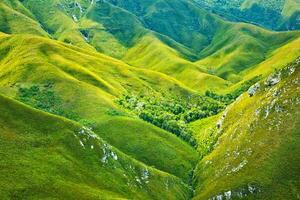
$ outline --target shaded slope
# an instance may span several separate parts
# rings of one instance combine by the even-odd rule
[[[270,29],[277,30],[299,30],[299,12],[300,6],[298,0],[246,0],[228,1],[206,0],[202,1],[198,0],[194,0],[201,6],[229,20],[234,21],[246,22],[256,24]]]
[[[268,31],[256,26],[242,23],[230,23],[216,16],[197,6],[191,1],[186,1],[178,0],[170,2],[166,0],[162,0],[156,1],[152,0],[145,2],[125,1],[109,1],[113,4],[135,14],[145,27],[161,34],[165,35],[179,43],[184,45],[199,57],[200,61],[194,63],[211,75],[210,78],[203,78],[203,80],[211,80],[216,81],[221,88],[226,86],[226,82],[221,83],[221,79],[213,78],[216,75],[231,82],[237,82],[241,80],[239,73],[245,69],[253,67],[268,57],[270,52],[296,38],[299,37],[299,32],[289,33],[285,32],[279,33]],[[190,66],[190,63],[180,61],[172,62],[176,60],[174,56],[166,56],[166,51],[170,52],[170,48],[163,45],[155,47],[156,39],[149,40],[149,36],[146,36],[137,42],[129,51],[124,58],[130,63],[136,63],[138,60],[138,65],[151,67],[156,64],[155,69],[172,74],[176,69],[176,73],[172,75],[184,83],[197,81],[198,85],[193,88],[203,89],[199,83],[203,82],[200,78],[187,81],[194,73],[196,77],[203,77],[203,74],[199,73],[199,68]],[[158,55],[159,59],[150,59],[152,51],[156,51],[153,55]],[[192,62],[195,58],[181,57]],[[181,75],[184,70],[185,77]],[[212,85],[208,82],[208,86]],[[167,67],[169,63],[170,67]],[[153,45],[153,47],[148,46]]]
[[[35,21],[32,17],[30,12],[25,9],[19,1],[12,1],[14,2],[18,2],[13,8],[8,6],[8,5],[3,2],[0,3],[0,31],[3,32],[7,33],[26,34],[32,34],[41,36],[48,37],[47,33],[43,30],[39,23]]]
[[[300,44],[300,38],[297,39],[277,49],[270,54],[269,58],[265,59],[264,61],[252,68],[241,73],[241,77],[242,76],[244,80],[250,80],[254,78],[255,77],[261,76],[261,78],[265,78],[266,77],[276,69],[280,69],[284,67],[288,64],[292,62],[297,58],[300,56],[300,49],[298,48]],[[237,83],[226,89],[224,92],[230,92],[240,87],[242,83]]]

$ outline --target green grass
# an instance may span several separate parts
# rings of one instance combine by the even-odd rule
[[[222,126],[218,131],[222,135],[215,144],[213,152],[209,154],[199,163],[195,174],[196,190],[196,195],[193,199],[205,199],[220,195],[224,196],[226,191],[231,191],[232,198],[237,198],[240,192],[247,196],[247,199],[296,199],[299,194],[299,175],[298,177],[299,163],[298,147],[299,139],[299,101],[298,97],[300,92],[298,87],[299,67],[299,63],[294,73],[288,76],[287,74],[291,73],[291,68],[286,69],[281,72],[282,76],[282,81],[275,86],[271,87],[265,86],[262,80],[261,87],[258,93],[251,97],[246,94],[242,95],[233,105],[228,108]],[[198,122],[193,125],[201,129],[198,136],[200,141],[205,141],[211,137],[205,133],[210,129],[216,126],[217,119],[212,118],[207,122]]]
[[[289,199],[298,198],[299,192],[299,146],[299,97],[299,69],[291,76],[284,76],[281,82],[272,88],[264,86],[251,98],[244,94],[234,102],[237,97],[257,81],[263,82],[275,69],[281,69],[299,57],[299,31],[283,32],[269,31],[251,24],[229,22],[196,5],[193,1],[175,0],[171,3],[166,0],[129,1],[116,0],[100,1],[92,4],[90,0],[38,0],[5,0],[0,3],[0,190],[0,199],[191,199],[195,188],[194,199],[207,199],[231,190],[234,198],[241,193],[251,199]],[[281,25],[293,25],[298,5],[296,1],[286,1],[282,15],[286,16]],[[123,105],[116,103],[127,94],[140,94],[145,90],[147,95],[136,101],[146,101],[144,112],[137,111],[135,103],[130,100]],[[197,150],[175,135],[179,125],[197,140]],[[234,101],[226,110],[214,109],[216,105],[227,105]],[[241,7],[253,10],[253,3],[248,1]],[[255,1],[265,7],[272,8],[267,1]],[[183,113],[177,114],[176,106],[184,106]],[[145,112],[152,115],[151,121],[146,119]],[[191,101],[194,97],[202,99],[197,103]],[[168,122],[163,125],[155,121]],[[273,92],[280,89],[280,95]],[[258,108],[260,113],[255,115]]]
[[[299,25],[297,22],[297,13],[299,13],[299,0],[246,0],[228,1],[206,0],[202,1],[196,0],[197,3],[202,7],[206,7],[212,10],[217,14],[229,20],[236,22],[236,21],[245,22],[256,24],[270,29],[277,30],[299,30]]]
[[[21,8],[20,7],[21,11],[16,10],[15,11],[16,7],[12,8],[1,2],[0,5],[0,31],[3,32],[7,33],[24,34],[32,34],[41,36],[48,37],[47,33],[41,28],[38,22],[31,18],[29,13],[25,8],[20,6],[18,2],[18,4]],[[28,14],[29,16],[25,15]]]
[[[206,48],[202,54],[204,58],[198,61],[197,64],[208,71],[210,71],[217,75],[234,83],[241,81],[244,77],[240,74],[245,70],[255,68],[260,63],[270,56],[274,50],[294,40],[299,37],[299,32],[282,32],[280,33],[270,32],[260,28],[246,24],[233,24],[229,29],[219,32],[210,46]]]
[[[193,94],[192,91],[182,87],[180,83],[162,74],[141,69],[136,69],[112,58],[99,54],[70,46],[50,40],[31,36],[4,36],[1,45],[1,49],[6,49],[6,46],[16,46],[6,53],[1,61],[0,85],[10,97],[23,98],[16,95],[18,87],[25,88],[29,88],[33,85],[40,85],[40,92],[36,95],[27,95],[27,89],[25,92],[24,102],[37,108],[56,114],[64,116],[82,123],[91,122],[99,132],[96,133],[105,138],[109,143],[113,143],[116,147],[151,166],[154,165],[159,169],[165,170],[187,181],[189,172],[197,159],[197,152],[178,138],[149,124],[144,123],[137,119],[132,118],[124,111],[120,110],[114,102],[115,97],[127,90],[138,91],[144,88],[149,88],[151,92],[158,93],[164,89],[175,95],[184,95]],[[54,101],[50,101],[47,95],[46,102],[43,102],[46,93],[42,87],[49,82],[53,83],[50,91]],[[153,144],[157,145],[160,150],[160,157],[153,153]],[[111,114],[111,110],[115,110],[115,113],[123,113],[124,116],[121,121],[118,116]],[[140,139],[136,138],[137,134],[143,138],[149,137],[143,144]],[[130,144],[130,148],[125,148],[124,142]],[[18,56],[19,60],[11,60],[13,56]],[[110,128],[111,124],[116,123],[115,128]],[[120,126],[122,124],[128,124],[128,127]],[[123,137],[116,136],[121,133]],[[141,155],[141,149],[143,149],[143,155]],[[10,87],[9,91],[4,88]],[[189,155],[187,160],[186,151]],[[13,71],[18,73],[10,73]]]
[[[203,93],[207,90],[212,90],[216,92],[221,92],[233,84],[244,81],[242,73],[246,70],[252,69],[269,57],[271,52],[299,36],[299,32],[289,33],[275,33],[248,24],[230,23],[210,13],[191,2],[185,2],[176,0],[171,7],[165,0],[141,2],[128,2],[116,1],[98,2],[93,4],[89,1],[84,0],[78,1],[76,5],[71,1],[64,0],[52,1],[40,1],[26,0],[17,6],[11,3],[5,2],[13,12],[25,13],[23,17],[36,23],[36,26],[40,26],[54,39],[80,47],[90,51],[97,51],[124,61],[132,66],[149,69],[163,73],[172,77],[194,90]],[[9,33],[26,32],[37,35],[33,25],[27,25],[14,21],[19,30],[13,29],[5,32]],[[8,27],[4,19],[3,32]]]
[[[130,199],[134,198],[153,199],[185,199],[189,192],[179,179],[171,175],[145,165],[124,154],[113,147],[104,146],[108,144],[101,139],[96,137],[88,137],[88,131],[84,134],[78,133],[83,129],[80,125],[67,120],[32,109],[2,95],[0,97],[0,105],[1,115],[0,119],[1,141],[0,150],[1,159],[0,163],[1,169],[1,179],[0,184],[2,188],[0,194],[1,199],[39,199],[43,198],[64,199]],[[108,152],[113,152],[117,157],[116,159],[111,156],[104,163],[103,147]],[[150,175],[146,178],[143,174],[146,169]],[[84,146],[81,146],[80,140]],[[135,180],[139,179],[141,183]]]
[[[223,79],[216,76],[205,73],[202,69],[193,63],[182,58],[181,58],[179,53],[175,50],[169,47],[156,38],[151,34],[144,37],[133,47],[129,49],[123,60],[133,66],[140,67],[157,71],[164,73],[175,78],[189,87],[195,90],[203,92],[209,89],[222,89],[226,87],[229,83]],[[202,84],[205,82],[207,84]]]

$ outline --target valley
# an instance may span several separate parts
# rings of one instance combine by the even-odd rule
[[[298,0],[274,1],[251,1],[141,0],[2,0],[0,6],[0,199],[176,199],[210,200],[245,199],[298,199],[300,194],[300,156],[299,152],[300,134],[300,73],[300,29],[297,16],[300,6]],[[250,17],[255,12],[258,18]]]

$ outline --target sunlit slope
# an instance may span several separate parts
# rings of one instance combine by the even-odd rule
[[[195,127],[200,126],[200,131],[194,134],[201,134],[198,138],[198,142],[208,142],[212,136],[220,136],[213,144],[214,150],[209,154],[198,164],[195,175],[196,196],[193,199],[224,198],[269,199],[296,199],[299,193],[300,180],[298,172],[300,169],[299,145],[300,139],[299,130],[300,126],[299,99],[300,90],[299,84],[300,70],[299,72],[299,59],[288,67],[271,75],[268,79],[260,82],[259,88],[252,98],[246,92],[221,115],[207,120],[208,127],[203,123],[194,124]]]
[[[117,6],[123,8],[139,17],[142,23],[146,28],[167,36],[175,41],[180,43],[185,46],[198,56],[199,61],[190,65],[195,58],[180,56],[178,49],[171,49],[165,45],[164,41],[152,38],[148,35],[144,36],[131,47],[125,57],[126,61],[136,66],[150,67],[163,72],[170,74],[191,87],[196,88],[200,91],[207,89],[216,89],[210,84],[215,81],[217,86],[223,89],[226,85],[226,81],[222,81],[222,78],[234,83],[241,81],[243,77],[239,75],[239,73],[258,64],[268,57],[270,52],[296,38],[300,36],[300,32],[293,32],[289,33],[285,32],[280,33],[269,31],[253,25],[242,23],[231,23],[220,18],[199,7],[190,1],[173,1],[172,4],[164,0],[151,0],[146,2],[126,1],[108,1]],[[201,83],[207,81],[206,87],[201,87]],[[206,74],[199,73],[199,68]],[[220,79],[214,77],[219,75]],[[191,80],[187,81],[188,77]]]
[[[208,90],[221,91],[233,83],[240,82],[243,78],[239,73],[253,67],[263,61],[274,50],[299,36],[299,33],[277,33],[268,31],[249,24],[231,23],[224,20],[217,16],[212,14],[189,1],[175,0],[171,5],[165,0],[153,0],[145,2],[127,1],[88,1],[84,0],[78,1],[42,1],[24,0],[20,5],[24,6],[36,22],[54,39],[93,51],[98,51],[110,56],[123,60],[129,64],[134,66],[158,71],[173,77],[192,89],[202,92]],[[33,26],[24,26],[25,30],[32,28],[31,32],[35,35]],[[7,3],[7,7],[15,8]],[[11,31],[11,33],[18,33],[18,31]],[[22,24],[18,24],[21,28],[22,31]],[[195,59],[200,61],[194,63]]]
[[[26,0],[21,3],[34,15],[45,31],[47,31],[53,38],[66,43],[70,43],[79,47],[91,50],[95,49],[90,45],[88,44],[83,35],[80,31],[80,26],[76,23],[78,22],[80,13],[79,8],[73,8],[76,2],[70,2],[64,1],[64,3],[60,3],[59,1],[46,1],[44,0],[40,1],[36,1]],[[70,11],[74,12],[74,14],[68,12]],[[72,4],[72,7],[68,7]]]
[[[115,97],[127,91],[140,91],[144,89],[151,90],[155,93],[159,92],[168,91],[176,95],[186,95],[191,94],[191,91],[181,86],[180,83],[165,75],[141,69],[136,69],[112,58],[96,53],[96,54],[51,40],[37,37],[27,36],[13,36],[3,35],[0,42],[1,61],[0,62],[0,80],[1,90],[12,97],[18,97],[18,88],[23,87],[27,88],[35,85],[41,90],[45,90],[47,85],[52,84],[50,92],[53,92],[61,100],[50,108],[50,111],[59,107],[59,113],[63,112],[75,120],[95,124],[96,128],[101,130],[96,134],[103,135],[108,142],[114,141],[116,147],[121,148],[125,152],[142,161],[150,165],[174,174],[186,180],[188,173],[192,168],[193,163],[197,158],[197,153],[188,145],[175,136],[134,118],[117,108],[113,101]],[[105,128],[108,121],[117,124],[124,121],[129,123],[128,127],[124,133],[124,137],[114,137],[114,135],[119,133],[123,130],[118,129],[110,130]],[[155,149],[152,148],[154,144],[162,147],[159,152],[159,156]],[[123,141],[127,141],[131,144],[130,148],[123,146]],[[149,140],[141,144],[140,139],[150,137]],[[137,137],[139,139],[133,140],[126,139],[126,138]],[[131,127],[131,123],[136,125]]]
[[[33,81],[40,75],[50,76],[50,78],[56,78],[53,74],[58,75],[58,78],[64,78],[75,81],[85,82],[95,87],[104,91],[109,95],[119,95],[127,89],[137,90],[146,87],[154,89],[154,92],[160,90],[168,90],[174,88],[178,88],[178,90],[174,89],[174,92],[178,92],[187,93],[192,91],[186,88],[179,82],[161,73],[135,68],[128,65],[120,61],[104,55],[92,51],[88,51],[70,45],[39,37],[15,35],[9,35],[1,34],[1,53],[2,76],[6,75],[9,71],[15,68],[17,72],[22,70],[17,70],[17,68],[23,69],[24,71],[35,70],[39,71],[50,70],[52,73],[47,74],[33,73],[29,76],[25,76],[20,73],[11,74],[10,81],[24,80],[22,79]],[[8,83],[4,78],[1,82]],[[18,59],[10,59],[17,56],[19,56]],[[24,67],[29,65],[28,69]]]
[[[244,80],[249,80],[255,77],[260,76],[263,78],[267,76],[275,70],[280,69],[284,67],[288,64],[292,62],[297,58],[300,56],[300,48],[299,50],[300,42],[300,38],[298,38],[279,48],[272,52],[269,57],[259,64],[252,68],[241,73],[241,77],[242,76]],[[241,82],[233,85],[224,91],[226,94],[226,92],[230,92],[236,89],[241,86]]]
[[[0,153],[1,178],[0,183],[1,188],[0,195],[0,199],[41,199],[45,198],[66,199],[180,199],[186,199],[189,192],[188,188],[178,178],[145,165],[124,154],[101,139],[92,131],[88,130],[80,125],[67,120],[32,109],[13,100],[0,95],[0,109],[1,113],[0,118]]]
[[[106,53],[108,55],[118,58],[123,56],[128,46],[141,34],[146,31],[137,18],[130,13],[127,12],[102,1],[88,1],[84,0],[78,1],[65,1],[61,0],[57,1],[41,1],[37,2],[33,0],[26,0],[22,2],[39,20],[39,21],[45,28],[55,39],[81,47],[89,49],[93,47],[100,52]]]
[[[123,60],[134,66],[141,67],[164,73],[175,78],[189,87],[195,90],[200,91],[205,91],[208,89],[212,89],[217,88],[221,90],[226,87],[229,83],[225,80],[216,76],[205,73],[204,70],[199,67],[195,64],[191,62],[180,57],[179,53],[175,50],[166,45],[156,38],[152,34],[148,34],[140,40],[139,40],[135,46],[129,49],[129,50]]]
[[[118,58],[124,57],[125,61],[135,66],[150,68],[155,67],[153,70],[159,71],[172,76],[176,78],[192,88],[201,91],[208,89],[213,89],[208,85],[204,85],[202,80],[211,80],[219,83],[220,87],[225,87],[226,82],[219,78],[201,72],[198,67],[186,59],[188,57],[195,57],[188,48],[165,36],[153,32],[145,28],[138,18],[132,14],[110,4],[101,2],[92,4],[85,2],[80,2],[76,5],[63,2],[59,3],[55,2],[48,3],[44,1],[37,3],[29,1],[24,1],[24,5],[35,14],[45,29],[51,34],[53,38],[81,47],[91,49],[87,46],[94,46],[96,50]],[[145,44],[149,44],[149,42],[153,42],[153,46],[147,48],[150,50],[147,52],[143,51],[136,52],[137,48],[139,51]],[[153,61],[149,62],[150,57],[156,54],[162,54],[160,63],[157,58]],[[195,76],[193,84],[185,78],[192,75]],[[52,11],[45,15],[45,9]],[[65,20],[55,20],[60,18]],[[149,55],[149,51],[153,51]],[[138,58],[140,56],[143,58]]]
[[[293,40],[300,36],[299,32],[284,32],[280,33],[267,31],[255,26],[244,24],[233,24],[230,29],[217,33],[212,43],[202,52],[203,58],[197,64],[209,72],[234,82],[239,82],[243,77],[239,74],[247,69],[254,67],[269,57],[271,52]]]

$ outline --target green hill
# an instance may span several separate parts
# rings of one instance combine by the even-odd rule
[[[228,1],[206,0],[202,1],[198,0],[195,0],[199,5],[206,8],[211,10],[217,14],[229,20],[234,21],[238,21],[251,23],[259,25],[270,29],[277,30],[299,30],[299,22],[300,2],[297,0],[246,0]]]
[[[243,95],[221,115],[202,121],[195,122],[192,126],[199,131],[195,132],[197,138],[202,147],[209,146],[214,149],[207,150],[212,152],[205,156],[197,166],[195,175],[196,193],[195,199],[239,198],[252,199],[296,199],[299,193],[299,177],[297,173],[299,170],[299,124],[299,60],[274,73],[267,78],[259,83],[259,87],[253,97],[249,97],[247,93]],[[273,84],[275,79],[281,81],[277,84]],[[215,139],[210,136],[214,134]]]
[[[21,7],[32,14],[28,15],[56,40],[62,41],[91,51],[95,50],[122,60],[133,66],[146,68],[164,73],[173,77],[195,90],[203,92],[207,90],[221,91],[233,83],[240,82],[243,78],[239,73],[260,63],[274,50],[299,36],[299,32],[283,33],[270,32],[260,28],[246,24],[232,24],[198,7],[194,2],[177,0],[170,5],[166,0],[153,0],[145,2],[101,1],[97,2],[81,1],[74,2],[70,1],[39,1],[27,0],[22,2]],[[15,23],[20,27],[24,26],[17,21],[10,23]],[[18,31],[8,31],[2,30],[7,33],[18,33]],[[34,30],[26,31],[33,34]],[[15,12],[20,12],[17,6]],[[31,27],[26,25],[24,29]],[[205,80],[206,84],[202,84]]]
[[[300,196],[299,169],[299,79],[300,31],[288,31],[297,28],[298,0],[280,1],[236,1],[150,0],[2,0],[0,6],[0,199],[186,199],[296,199]]]
[[[30,108],[13,100],[0,95],[0,103],[1,117],[0,115],[1,145],[0,149],[1,155],[1,179],[0,184],[2,188],[0,194],[1,199],[42,199],[46,198],[61,199],[129,199],[133,198],[154,199],[186,199],[189,194],[189,189],[176,177],[148,166],[129,157],[107,143],[95,134],[94,132],[68,120],[41,112]]]
[[[0,85],[3,91],[12,97],[19,99],[28,104],[35,107],[51,113],[60,115],[87,125],[91,125],[100,130],[99,133],[109,142],[115,142],[116,147],[121,148],[127,153],[130,153],[134,157],[148,164],[171,171],[182,178],[186,179],[187,173],[192,167],[192,163],[195,162],[197,154],[193,149],[174,136],[139,121],[123,111],[117,108],[114,102],[115,95],[119,95],[127,90],[133,91],[140,90],[144,87],[150,87],[153,93],[165,90],[174,90],[174,95],[181,94],[191,94],[191,91],[181,87],[179,83],[172,79],[158,73],[152,72],[146,72],[142,70],[132,68],[121,62],[100,54],[95,54],[54,41],[37,37],[25,36],[3,36],[1,48],[2,53],[6,48],[13,49],[10,51],[6,51],[6,55],[0,62],[1,69],[0,78]],[[119,128],[112,130],[105,128],[107,123],[120,123],[139,124],[126,129],[127,134]],[[150,141],[142,144],[138,138],[130,141],[131,148],[126,148],[122,145],[126,140],[136,136],[137,132],[141,138],[148,137]],[[160,155],[164,158],[163,162],[160,157],[154,156],[155,149],[150,148],[154,142],[160,150]],[[152,85],[154,80],[159,80],[161,85]],[[38,95],[33,92],[32,86],[37,87]],[[116,137],[114,136],[122,131],[123,137]],[[10,59],[18,55],[19,60]],[[140,154],[139,150],[143,150],[143,155]],[[151,82],[142,77],[146,76]],[[177,159],[182,159],[182,162],[178,162]],[[186,159],[187,153],[190,159]],[[148,127],[145,132],[144,126]],[[169,161],[168,166],[164,163]],[[32,98],[37,98],[33,102]],[[31,49],[30,53],[27,52]]]

